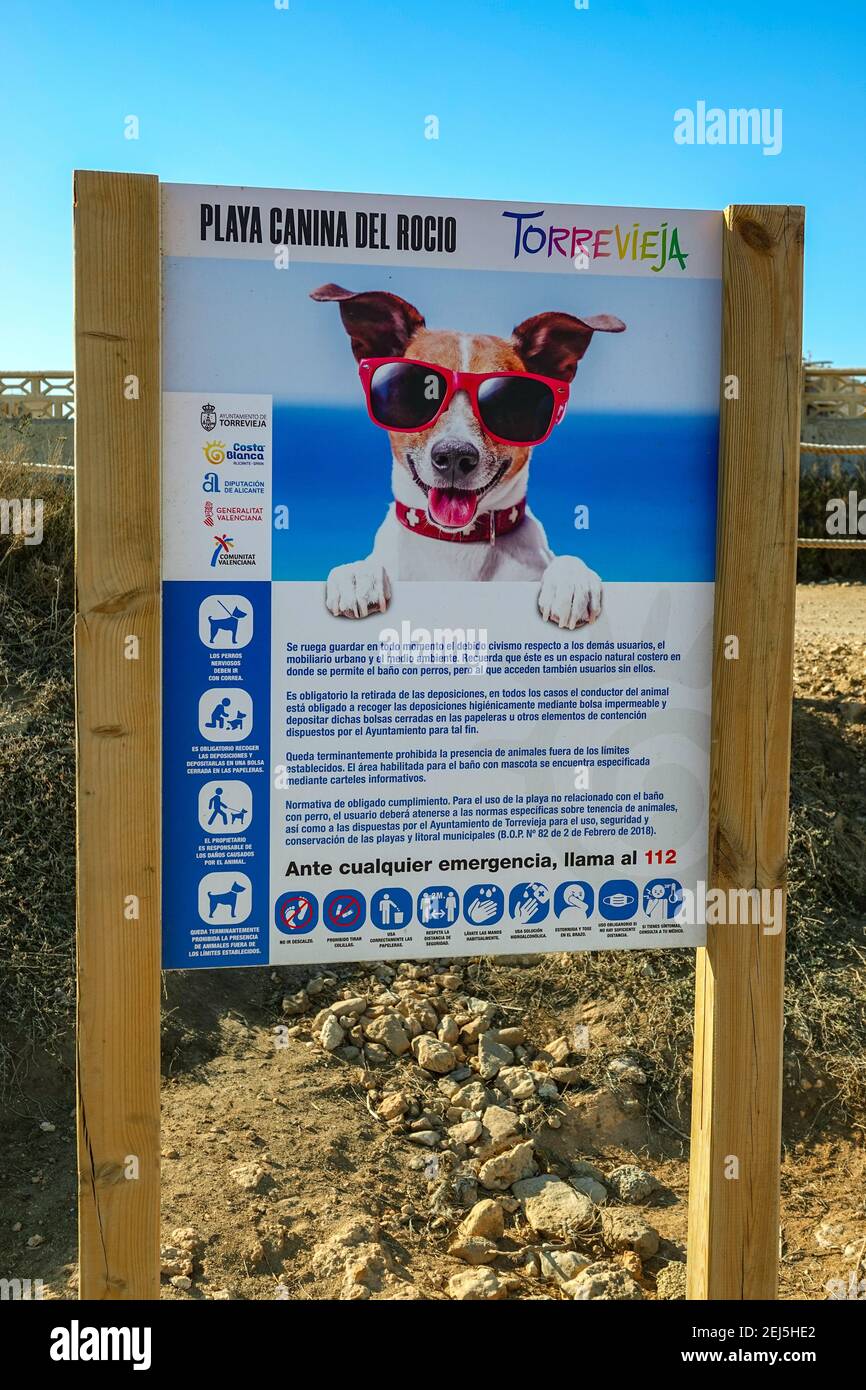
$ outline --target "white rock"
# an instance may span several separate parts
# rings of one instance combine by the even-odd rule
[[[486,1188],[497,1191],[504,1191],[517,1181],[528,1178],[535,1170],[532,1141],[526,1141],[490,1158],[481,1165],[478,1175],[479,1181]]]
[[[501,1299],[506,1296],[506,1290],[494,1271],[486,1267],[464,1271],[451,1276],[448,1282],[448,1291],[452,1299],[463,1301],[488,1301]]]
[[[419,1066],[428,1071],[435,1074],[445,1074],[453,1070],[457,1063],[457,1058],[453,1050],[448,1044],[441,1042],[431,1034],[423,1034],[412,1041],[412,1051]]]
[[[480,1237],[464,1237],[459,1233],[449,1246],[449,1253],[454,1257],[461,1260],[465,1263],[474,1266],[490,1265],[500,1253],[494,1243],[488,1239]]]
[[[561,1285],[577,1277],[579,1273],[591,1263],[590,1258],[581,1252],[571,1250],[552,1249],[538,1251],[539,1276],[549,1282],[555,1282]]]
[[[390,1256],[379,1241],[379,1229],[377,1223],[364,1216],[354,1216],[343,1222],[327,1240],[315,1246],[311,1253],[311,1262],[314,1275],[318,1278],[331,1278],[343,1275],[344,1283],[340,1298],[359,1297],[353,1290],[358,1287],[376,1290],[380,1288],[385,1272],[390,1264]]]
[[[847,1227],[844,1223],[825,1220],[817,1225],[813,1233],[813,1239],[818,1246],[826,1250],[841,1249],[847,1238]]]
[[[474,1112],[483,1111],[490,1101],[490,1094],[484,1085],[478,1081],[473,1081],[456,1089],[451,1095],[450,1099],[453,1104]]]
[[[453,1017],[448,1014],[442,1017],[438,1030],[438,1036],[441,1041],[450,1045],[457,1044],[460,1034],[460,1029]]]
[[[574,1300],[601,1300],[638,1301],[644,1298],[643,1291],[625,1270],[618,1266],[602,1261],[597,1261],[586,1268],[573,1280],[562,1286],[563,1291]]]
[[[174,1245],[160,1245],[160,1258],[161,1274],[168,1277],[189,1276],[193,1274],[193,1261],[190,1253]]]
[[[368,1006],[368,1000],[366,996],[357,996],[347,999],[336,1000],[332,1006],[334,1013],[340,1015],[353,1015],[358,1016],[364,1013]]]
[[[449,1137],[453,1142],[463,1144],[471,1144],[477,1141],[482,1133],[482,1124],[478,1119],[474,1119],[452,1126],[448,1131]]]
[[[467,1007],[469,1012],[473,1017],[481,1019],[485,1027],[491,1023],[496,1013],[496,1005],[490,1001],[486,1001],[475,998],[470,998],[467,1002]]]
[[[490,1032],[482,1032],[478,1040],[478,1070],[481,1077],[485,1080],[489,1080],[496,1076],[503,1066],[511,1066],[514,1061],[513,1051],[504,1044],[497,1041],[495,1035]]]
[[[657,1253],[659,1246],[659,1236],[657,1231],[648,1224],[640,1212],[625,1209],[607,1208],[602,1211],[602,1236],[607,1246],[615,1252],[630,1250],[636,1252],[644,1260]]]
[[[483,1111],[483,1122],[485,1134],[485,1142],[492,1144],[498,1143],[520,1132],[520,1122],[518,1117],[511,1109],[497,1105],[490,1105]]]
[[[526,1100],[535,1096],[535,1083],[531,1072],[525,1067],[502,1067],[498,1074],[498,1084],[506,1090],[513,1100]]]
[[[409,1100],[405,1093],[399,1091],[388,1093],[382,1097],[378,1107],[378,1115],[385,1120],[395,1120],[401,1118],[409,1107]]]
[[[499,1239],[504,1233],[504,1214],[502,1204],[494,1199],[482,1199],[473,1206],[460,1225],[460,1233],[467,1238],[479,1237],[492,1241]]]
[[[322,1047],[329,1051],[334,1051],[343,1043],[345,1032],[334,1015],[330,1014],[325,1018],[320,1035],[320,1040]]]
[[[551,1042],[546,1044],[543,1050],[545,1058],[549,1058],[555,1064],[561,1064],[565,1062],[572,1049],[569,1040],[564,1036],[556,1039]]]
[[[521,1201],[528,1224],[539,1233],[551,1235],[566,1235],[591,1226],[595,1219],[596,1210],[593,1204],[585,1194],[578,1192],[562,1180],[549,1174],[517,1182],[513,1186],[513,1193]]]
[[[591,1176],[569,1178],[569,1183],[575,1190],[584,1194],[597,1206],[603,1205],[607,1200],[607,1189]]]
[[[411,1012],[418,1020],[422,1032],[435,1034],[439,1026],[439,1017],[436,1011],[427,1000],[415,1000],[412,1004]]]
[[[255,1160],[235,1166],[230,1171],[230,1175],[238,1187],[248,1191],[254,1191],[259,1189],[266,1174],[265,1168]]]
[[[410,1050],[410,1039],[404,1027],[402,1018],[394,1012],[389,1012],[371,1021],[365,1029],[366,1036],[375,1042],[383,1044],[394,1056],[400,1056]]]
[[[627,1164],[614,1169],[604,1180],[622,1202],[636,1204],[642,1202],[658,1188],[658,1182],[650,1173],[635,1165]]]
[[[637,1085],[646,1085],[647,1079],[645,1072],[634,1059],[628,1056],[620,1056],[612,1059],[608,1065],[608,1072],[614,1081],[629,1083]]]

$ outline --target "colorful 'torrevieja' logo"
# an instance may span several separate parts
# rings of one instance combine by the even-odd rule
[[[667,265],[675,261],[684,272],[689,253],[681,251],[677,226],[669,227],[666,221],[654,228],[641,228],[640,222],[634,222],[630,228],[621,227],[619,223],[610,228],[594,229],[535,224],[531,219],[544,217],[544,209],[533,212],[503,211],[502,216],[513,219],[515,224],[513,255],[515,259],[523,254],[534,256],[543,253],[551,260],[554,253],[573,262],[580,268],[585,268],[592,260],[613,257],[622,262],[658,261],[648,267],[654,272],[659,272]]]

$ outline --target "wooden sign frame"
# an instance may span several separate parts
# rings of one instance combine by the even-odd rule
[[[77,1041],[80,1295],[81,1299],[157,1299],[159,1292],[161,727],[160,538],[161,333],[159,180],[152,176],[80,171],[74,175],[75,268],[77,853],[78,1031]],[[784,889],[789,785],[801,366],[803,208],[733,205],[724,214],[722,393],[710,787],[710,885],[722,888]],[[763,1299],[777,1296],[784,936],[743,925],[708,928],[708,944],[697,953],[688,1294],[693,1299]],[[738,638],[738,659],[724,656],[729,636]]]

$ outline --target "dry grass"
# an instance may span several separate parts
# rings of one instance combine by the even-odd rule
[[[73,618],[73,493],[69,480],[22,466],[23,445],[18,445],[0,466],[0,496],[7,498],[40,497],[43,502],[43,540],[41,546],[25,546],[22,537],[0,536],[0,800],[4,830],[0,843],[0,1011],[5,1022],[0,1037],[0,1087],[24,1072],[35,1050],[57,1056],[68,1036],[74,987],[74,757],[72,660]]]

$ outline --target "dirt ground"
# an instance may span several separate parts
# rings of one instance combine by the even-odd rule
[[[388,997],[402,982],[379,978],[371,968],[194,972],[165,977],[162,1208],[165,1299],[323,1299],[341,1297],[448,1299],[450,1278],[473,1267],[448,1250],[473,1198],[505,1198],[505,1228],[492,1266],[504,1295],[515,1300],[571,1296],[539,1275],[539,1252],[576,1243],[539,1238],[508,1193],[461,1188],[463,1166],[442,1140],[432,1149],[410,1135],[446,1104],[436,1076],[420,1070],[410,1052],[368,1064],[322,1049],[314,1021],[324,1008],[352,995]],[[667,1061],[681,1073],[672,1089],[657,1038],[669,1025],[653,1013],[654,979],[689,998],[693,952],[633,953],[619,986],[601,961],[554,956],[435,963],[424,971],[406,969],[402,984],[468,1019],[479,1000],[495,1009],[495,1028],[522,1029],[532,1066],[551,1069],[547,1051],[555,1038],[569,1040],[553,1099],[526,1102],[519,1120],[535,1145],[536,1167],[564,1177],[584,1163],[606,1175],[621,1164],[637,1164],[657,1181],[638,1212],[659,1234],[658,1250],[642,1260],[612,1254],[596,1222],[576,1239],[587,1261],[620,1259],[646,1298],[680,1296],[687,1224],[688,1116],[676,1099],[687,1095],[689,1056],[669,1039]],[[829,1105],[838,1080],[798,1054],[787,1057],[782,1178],[782,1299],[826,1299],[831,1280],[853,1289],[866,1277],[866,1115]],[[0,1274],[44,1279],[49,1297],[75,1298],[75,1149],[72,1069],[55,1063],[30,1073],[6,1109],[0,1163],[3,1176]],[[854,730],[866,723],[866,586],[825,584],[798,588],[796,700],[819,719]],[[378,1112],[399,1091],[410,1107],[390,1121]],[[687,1039],[687,1008],[681,1008],[677,1027]],[[582,1029],[590,1044],[571,1045]]]

